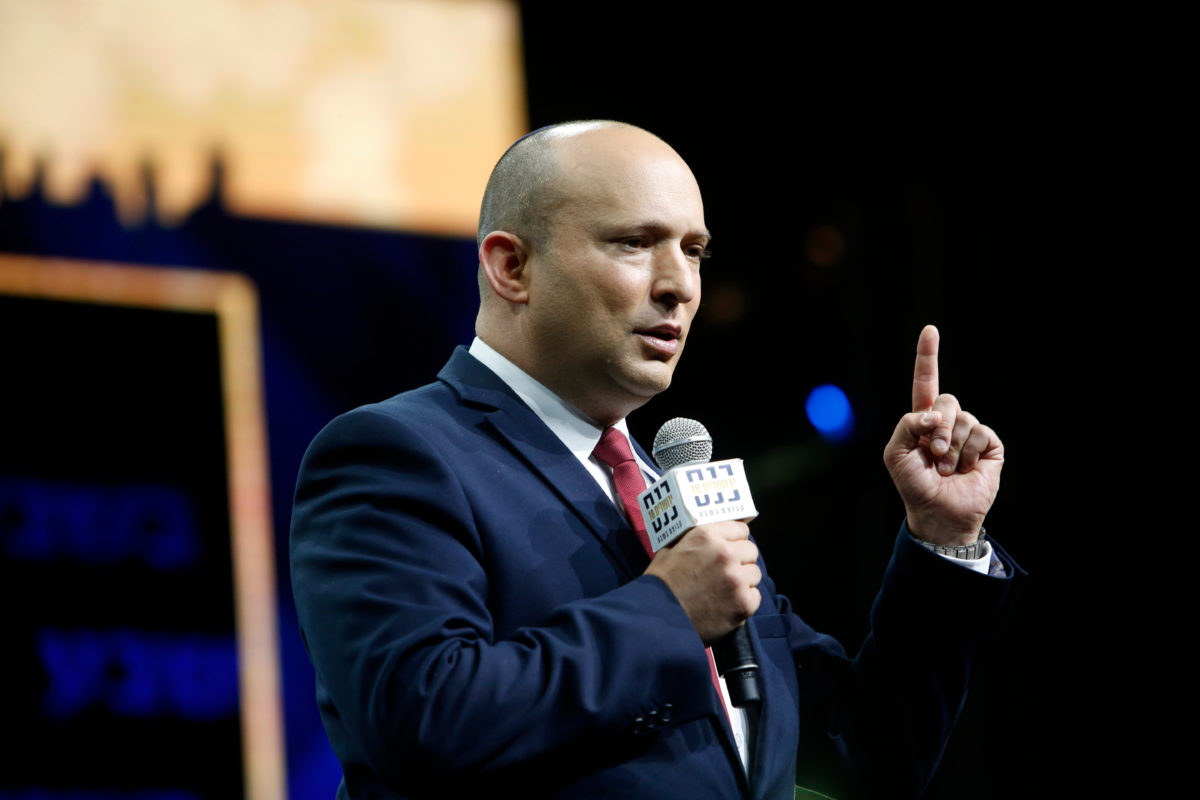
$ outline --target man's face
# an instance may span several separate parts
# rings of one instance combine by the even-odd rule
[[[555,144],[564,201],[555,211],[544,246],[529,258],[530,290],[526,322],[536,350],[536,377],[597,421],[608,424],[622,417],[668,387],[700,300],[700,262],[709,241],[699,189],[688,167],[665,143],[638,129],[608,128],[577,135]]]

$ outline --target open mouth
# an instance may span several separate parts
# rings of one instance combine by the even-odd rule
[[[649,329],[637,331],[640,335],[660,340],[666,342],[672,342],[678,340],[681,334],[681,330],[676,326],[672,325],[660,325]]]
[[[669,325],[661,325],[653,328],[637,331],[637,335],[650,347],[657,352],[668,355],[674,355],[680,350],[680,337],[682,332],[679,328]]]

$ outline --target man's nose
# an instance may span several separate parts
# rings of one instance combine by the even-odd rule
[[[652,299],[669,306],[689,303],[698,295],[700,287],[699,265],[687,256],[685,252],[678,247],[665,248],[656,256],[654,282],[652,288]]]

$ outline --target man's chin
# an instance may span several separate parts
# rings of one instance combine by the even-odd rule
[[[641,403],[645,403],[670,387],[674,371],[673,364],[658,362],[651,362],[643,365],[638,369],[626,377],[625,387],[634,395],[641,399]]]

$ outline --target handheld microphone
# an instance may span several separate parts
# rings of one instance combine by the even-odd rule
[[[639,495],[639,504],[654,553],[699,524],[730,519],[751,520],[757,515],[740,458],[711,462],[712,440],[706,428],[699,422],[685,418],[676,418],[664,423],[655,438],[651,455],[664,473],[658,481]],[[747,629],[744,624],[715,642],[712,649],[717,671],[725,680],[733,706],[741,708],[762,703],[757,679],[758,665]]]

